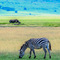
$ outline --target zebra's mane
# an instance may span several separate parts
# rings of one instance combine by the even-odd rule
[[[25,45],[24,43],[21,47],[21,50]]]
[[[28,44],[26,40],[25,44],[22,45],[20,50],[25,46],[29,45]]]

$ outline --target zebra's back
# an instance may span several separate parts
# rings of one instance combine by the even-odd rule
[[[29,40],[28,39],[28,44],[31,49],[31,46],[35,48],[35,49],[39,49],[42,48],[42,45],[47,45],[49,41],[47,38],[33,38]]]

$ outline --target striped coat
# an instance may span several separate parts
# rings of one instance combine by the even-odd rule
[[[49,43],[48,44],[49,40],[46,38],[33,38],[29,40],[25,43],[27,43],[29,48],[31,48],[31,45],[34,49],[38,49],[42,48],[42,45],[45,45],[46,48],[47,46]]]
[[[23,58],[21,57],[25,54],[22,54],[21,53],[22,50],[23,52],[24,53],[27,48],[30,48],[30,54],[29,58],[31,58],[31,52],[33,52],[34,56],[35,59],[36,57],[34,48],[35,49],[39,49],[43,48],[44,52],[45,52],[44,59],[46,58],[46,52],[47,54],[46,47],[49,53],[49,58],[51,58],[50,49],[51,51],[51,44],[47,38],[31,38],[33,39],[29,39],[29,40],[25,42],[26,43],[21,46],[19,58]]]

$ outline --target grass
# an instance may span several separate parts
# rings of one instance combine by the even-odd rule
[[[55,27],[60,27],[60,16],[0,16],[0,26],[42,26]],[[22,23],[19,25],[10,24],[9,21],[11,19],[17,19]]]
[[[29,53],[26,53],[22,59],[19,59],[19,54],[15,53],[8,53],[0,54],[0,60],[58,60],[56,59],[60,60],[60,52],[56,52],[58,53],[51,53],[51,57],[53,58],[49,59],[49,54],[47,54],[46,59],[43,59],[44,55],[44,53],[40,53],[36,54],[36,58],[34,59],[33,53],[31,59],[27,58],[29,57]]]
[[[38,50],[34,50],[36,51],[37,58],[35,59],[33,59],[33,54],[31,59],[27,58],[29,57],[29,49],[27,49],[23,58],[21,59],[17,58],[19,57],[19,51],[18,51],[22,45],[23,44],[25,44],[23,43],[31,38],[38,38],[45,37],[49,39],[51,43],[52,47],[51,56],[52,54],[52,59],[49,59],[49,56],[47,52],[47,56],[46,60],[58,60],[56,59],[60,60],[60,27],[7,27],[3,28],[5,27],[0,27],[0,60],[41,60],[39,59],[44,60],[43,58],[44,54],[45,53],[41,50],[43,49]]]
[[[52,54],[52,59],[49,59],[49,55],[47,53],[47,57],[46,60],[60,60],[60,17],[58,16],[53,17],[55,16],[51,17],[53,16],[48,17],[46,16],[47,17],[43,16],[44,17],[40,16],[27,16],[29,17],[25,16],[24,17],[18,16],[0,16],[0,55],[0,60],[41,60],[39,59],[44,60],[43,58],[44,54],[42,51],[42,48],[40,52],[40,50],[36,50],[36,52],[37,58],[35,59],[33,59],[33,54],[31,59],[27,58],[29,57],[29,52],[28,54],[29,50],[28,48],[26,51],[26,52],[25,56],[21,59],[18,58],[19,54],[18,50],[19,50],[22,44],[24,44],[25,41],[30,39],[31,38],[38,38],[45,37],[49,39],[51,43],[52,47],[51,56]],[[10,24],[9,21],[11,19],[17,19],[22,23],[19,25]],[[13,26],[24,26],[22,27],[11,27]],[[47,27],[39,27],[41,26],[49,26]],[[5,27],[1,27],[2,26],[8,26],[4,28]],[[27,26],[33,26],[31,27],[25,27]],[[32,27],[34,26],[39,26],[37,27]]]

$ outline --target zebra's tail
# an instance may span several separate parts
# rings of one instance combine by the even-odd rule
[[[51,48],[51,44],[49,40],[49,49],[52,50]]]

